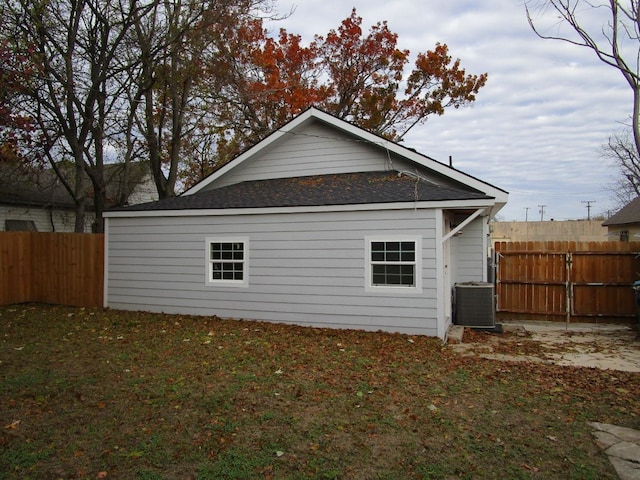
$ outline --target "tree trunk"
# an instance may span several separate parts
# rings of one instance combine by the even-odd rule
[[[75,162],[75,180],[74,195],[76,204],[75,215],[75,226],[74,231],[77,233],[81,233],[85,232],[86,199],[85,190],[84,186],[85,182],[84,170],[82,160]]]

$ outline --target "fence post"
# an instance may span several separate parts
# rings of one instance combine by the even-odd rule
[[[571,318],[572,292],[571,275],[572,267],[572,254],[569,250],[565,255],[566,283],[565,281],[566,313],[566,321],[567,327],[570,322]]]

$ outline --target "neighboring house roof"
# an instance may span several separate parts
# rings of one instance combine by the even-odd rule
[[[4,165],[0,170],[0,204],[6,204],[39,207],[49,207],[65,209],[73,209],[75,205],[73,199],[53,170],[49,169],[29,171],[15,166]],[[105,178],[107,186],[107,197],[109,206],[115,206],[121,203],[122,198],[128,198],[138,185],[145,181],[145,177],[149,175],[148,165],[142,162],[132,162],[129,167],[129,176],[124,175],[124,164],[111,164],[105,165]],[[93,198],[89,197],[89,209],[93,204]],[[87,185],[90,186],[90,182],[87,177]]]
[[[626,225],[640,223],[640,197],[638,197],[629,203],[602,224],[604,226],[611,226]]]
[[[74,203],[71,197],[56,178],[55,173],[50,170],[27,171],[15,166],[5,165],[0,168],[0,204],[6,204],[38,207],[47,206],[66,209],[74,209]]]
[[[387,171],[383,172],[370,172],[335,174],[248,181],[210,190],[201,191],[193,194],[112,210],[141,211],[248,208],[285,207],[369,204],[384,203],[488,199],[492,198],[480,192],[441,186],[407,174]]]

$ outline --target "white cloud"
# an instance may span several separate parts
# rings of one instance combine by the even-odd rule
[[[353,5],[363,20],[364,31],[378,21],[387,21],[390,29],[399,35],[398,46],[415,54],[433,48],[436,42],[447,43],[452,57],[460,59],[467,73],[489,73],[489,82],[480,92],[473,107],[447,111],[444,116],[431,119],[408,134],[403,143],[445,163],[453,155],[454,166],[510,192],[510,201],[501,214],[508,219],[524,219],[526,207],[530,219],[537,218],[538,205],[545,205],[545,218],[585,218],[586,210],[583,200],[596,200],[591,213],[607,211],[611,194],[602,187],[611,183],[613,168],[600,157],[600,148],[631,114],[631,93],[620,73],[598,61],[590,50],[557,41],[539,39],[529,28],[522,2],[513,0],[457,0],[452,2],[429,0],[353,0],[348,5],[338,0],[305,0],[298,3],[296,13],[278,25],[310,42],[314,34],[324,35],[350,14]],[[280,9],[285,12],[292,4],[281,0]],[[589,11],[590,22],[594,22],[593,11]]]

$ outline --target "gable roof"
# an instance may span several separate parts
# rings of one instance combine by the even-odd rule
[[[293,177],[242,182],[215,189],[206,190],[189,195],[185,195],[113,210],[138,211],[223,209],[346,205],[459,200],[489,200],[492,205],[494,199],[480,192],[441,186],[409,175],[394,172],[384,171]]]
[[[0,169],[0,204],[20,205],[30,207],[52,207],[66,209],[74,209],[73,199],[60,183],[55,174],[52,170],[29,170],[20,165],[8,164],[1,164]]]
[[[76,206],[73,198],[52,169],[36,170],[26,170],[18,166],[5,164],[0,166],[0,204],[22,205],[28,207],[50,207],[64,209],[72,209]],[[124,164],[108,164],[104,165],[108,205],[115,206],[124,198],[128,199],[137,186],[143,182],[146,176],[150,174],[148,163],[140,162],[132,162],[129,166],[128,176],[125,176]],[[88,207],[93,208],[93,198],[89,197]],[[91,185],[87,177],[87,186]],[[71,178],[72,174],[67,177]]]
[[[610,218],[603,222],[602,226],[611,226],[633,224],[640,223],[640,197],[637,197],[625,206]]]
[[[191,195],[203,190],[230,171],[253,157],[260,152],[269,148],[285,140],[289,134],[298,132],[313,121],[320,121],[357,139],[375,146],[388,153],[392,153],[413,163],[417,166],[428,169],[453,181],[481,192],[495,198],[499,210],[506,202],[509,195],[506,191],[474,177],[411,149],[374,134],[316,108],[311,107],[287,123],[222,167],[186,191],[182,195]]]

